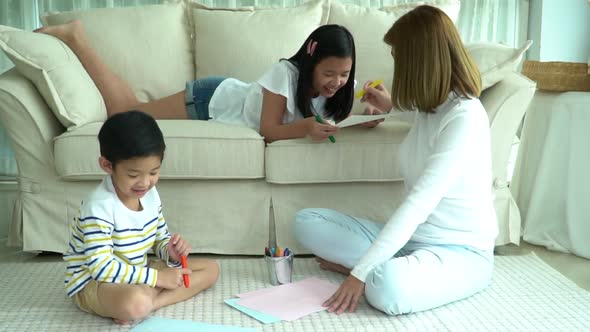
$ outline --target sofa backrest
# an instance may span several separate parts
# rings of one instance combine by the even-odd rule
[[[179,2],[167,4],[117,8],[105,8],[80,11],[44,14],[41,18],[44,25],[53,25],[65,23],[75,19],[82,20],[89,42],[98,54],[111,69],[128,82],[140,101],[145,101],[162,98],[184,89],[185,81],[194,79],[193,45],[191,39],[191,30],[184,3]]]
[[[196,4],[190,5],[188,9],[192,18],[195,54],[196,77],[200,78],[208,76],[222,76],[236,78],[245,82],[256,81],[273,64],[284,58],[288,58],[295,54],[311,32],[318,27],[327,23],[330,6],[329,1],[323,0],[313,0],[296,7],[267,9],[245,8],[235,10],[215,8],[209,8]]]
[[[418,5],[417,3],[380,8],[368,8],[326,0],[313,0],[296,7],[264,9],[255,8],[235,9],[208,8],[194,3],[177,1],[170,4],[46,14],[41,18],[43,22],[50,25],[62,23],[79,18],[84,24],[90,43],[108,66],[129,83],[140,101],[157,99],[183,90],[186,81],[206,76],[217,75],[237,78],[249,82],[258,78],[274,63],[295,53],[310,32],[320,25],[328,23],[343,24],[354,34],[357,48],[357,63],[356,78],[360,87],[366,80],[383,79],[385,86],[391,86],[393,63],[388,48],[382,40],[383,35],[399,17]],[[497,44],[473,44],[468,46],[481,69],[485,88],[499,82],[504,75],[515,70],[530,43],[518,49],[502,47]],[[460,0],[431,0],[420,2],[437,6],[447,13],[452,20],[457,21],[460,5]],[[92,109],[88,111],[88,122],[78,118],[70,122],[62,120],[64,111],[52,109],[66,128],[83,125],[98,120]],[[65,96],[77,94],[81,86],[56,86],[56,89],[75,89],[61,94]],[[356,100],[353,113],[362,113],[364,106]],[[67,105],[77,110],[88,110],[88,105]]]

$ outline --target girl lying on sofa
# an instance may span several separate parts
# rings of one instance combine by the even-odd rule
[[[338,25],[323,25],[310,34],[296,54],[273,65],[256,82],[245,83],[233,78],[207,77],[187,83],[185,90],[161,99],[140,103],[127,83],[111,70],[96,53],[88,42],[82,23],[76,20],[62,25],[45,27],[35,30],[57,37],[68,45],[77,56],[98,88],[104,100],[108,116],[133,109],[143,111],[158,119],[180,119],[209,120],[246,126],[257,130],[268,142],[309,136],[315,140],[324,140],[337,132],[338,128],[330,123],[316,120],[316,116],[336,121],[342,120],[349,116],[353,105],[355,64],[356,60],[354,39],[347,29]]]

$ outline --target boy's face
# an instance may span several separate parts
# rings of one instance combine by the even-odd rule
[[[157,156],[140,157],[126,160],[120,161],[113,167],[108,160],[101,156],[99,160],[100,165],[107,173],[111,174],[113,184],[120,200],[127,206],[131,208],[135,206],[138,199],[143,197],[151,188],[155,186],[159,178],[161,163],[161,157]]]

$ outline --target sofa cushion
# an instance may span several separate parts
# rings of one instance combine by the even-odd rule
[[[161,173],[161,179],[249,179],[264,178],[264,140],[258,133],[249,128],[227,125],[213,122],[180,120],[157,120],[164,135],[167,146]],[[56,172],[62,179],[69,180],[98,179],[105,175],[98,165],[99,147],[97,136],[102,123],[93,123],[65,133],[55,138],[54,151]]]
[[[247,82],[256,80],[274,63],[278,62],[282,58],[288,58],[296,52],[311,32],[321,25],[326,23],[329,10],[329,0],[313,0],[296,7],[278,8],[243,8],[234,10],[209,8],[196,4],[192,4],[192,15],[194,27],[195,59],[196,77],[201,78],[207,76],[219,76],[232,77]]]
[[[460,0],[432,0],[419,3],[398,5],[379,8],[369,8],[351,4],[344,4],[334,1],[331,5],[328,23],[343,25],[351,31],[355,39],[357,59],[356,72],[356,78],[360,86],[368,80],[383,79],[385,87],[391,87],[393,71],[393,61],[390,54],[390,47],[383,42],[383,37],[397,19],[414,8],[422,4],[434,5],[442,10],[456,23],[460,8]],[[364,106],[356,98],[353,113],[363,112]]]
[[[399,169],[399,146],[409,131],[410,125],[404,122],[394,121],[387,121],[374,128],[354,127],[343,128],[335,137],[335,144],[328,141],[317,143],[307,138],[277,141],[268,145],[265,152],[266,170],[266,178],[267,182],[279,184],[311,183],[334,183],[366,181],[370,182],[397,181],[402,179]],[[406,116],[410,116],[414,113],[406,112]]]
[[[96,121],[104,121],[106,117],[106,109],[100,93],[80,62],[68,46],[55,37],[40,33],[35,33],[12,29],[0,29],[0,46],[15,65],[16,69],[25,77],[33,83],[56,117],[64,127],[69,128],[80,126]]]
[[[532,40],[527,40],[521,47],[515,48],[496,43],[470,43],[465,45],[477,64],[480,70],[482,79],[482,91],[494,85],[503,79],[508,74],[518,70],[524,56],[525,52],[529,49],[532,44]]]
[[[55,25],[78,19],[82,21],[90,44],[105,63],[116,73],[129,84],[140,101],[146,101],[161,98],[183,90],[185,86],[185,82],[194,78],[194,66],[188,20],[183,2],[170,4],[117,8],[105,8],[80,11],[44,14],[41,19],[44,25]]]

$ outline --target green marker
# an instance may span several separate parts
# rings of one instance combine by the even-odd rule
[[[315,118],[318,123],[323,124],[324,124],[323,120],[322,119],[319,115],[316,115]],[[331,134],[329,137],[329,140],[333,143],[335,143],[335,139]]]

